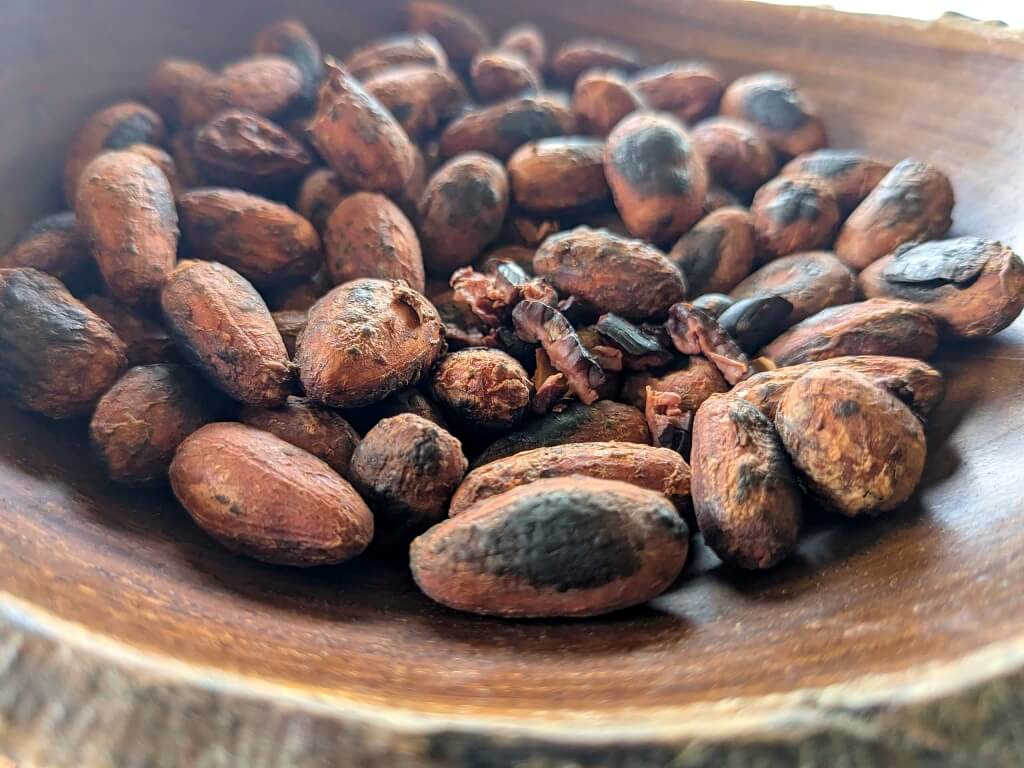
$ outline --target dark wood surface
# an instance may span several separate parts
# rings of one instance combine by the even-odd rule
[[[908,508],[877,521],[847,521],[816,513],[797,555],[769,574],[736,574],[701,548],[675,587],[648,607],[589,621],[505,622],[455,614],[423,598],[401,566],[373,559],[309,572],[272,568],[228,554],[195,528],[167,494],[111,488],[90,456],[82,424],[56,424],[0,406],[0,749],[27,766],[608,765],[622,766],[815,765],[1018,765],[1024,762],[1024,341],[1024,323],[992,340],[943,348],[938,363],[950,379],[947,400],[929,426],[930,455],[922,490]],[[569,34],[610,34],[634,42],[648,59],[708,56],[731,75],[771,66],[793,71],[826,113],[836,145],[863,146],[895,159],[911,153],[949,169],[957,190],[956,229],[1024,244],[1024,41],[1003,32],[916,24],[733,2],[656,0],[510,3],[476,2],[497,31],[509,23],[535,18],[557,40]],[[85,4],[17,1],[0,26],[0,240],[56,202],[62,146],[87,110],[138,88],[152,63],[164,53],[226,58],[240,51],[259,26],[283,12],[278,4],[96,0]],[[398,23],[396,4],[307,1],[287,4],[336,53]]]

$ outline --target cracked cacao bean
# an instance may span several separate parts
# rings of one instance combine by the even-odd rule
[[[906,247],[869,265],[857,279],[865,296],[901,299],[921,304],[938,320],[941,330],[948,334],[967,338],[992,335],[1009,326],[1020,314],[1024,305],[1024,260],[1009,248],[998,242],[974,237],[962,237]]]

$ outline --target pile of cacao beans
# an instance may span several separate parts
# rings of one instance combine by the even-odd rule
[[[992,335],[1010,325],[1024,307],[1024,261],[998,242],[967,236],[948,239],[955,196],[944,172],[924,162],[828,148],[825,122],[791,77],[757,72],[727,83],[711,63],[651,63],[639,52],[603,39],[571,39],[549,53],[541,30],[524,24],[493,38],[479,19],[443,3],[412,0],[404,32],[361,45],[342,59],[323,54],[315,33],[297,20],[282,20],[259,33],[246,57],[217,68],[192,60],[166,59],[152,72],[143,99],[110,105],[85,120],[68,148],[63,178],[68,209],[32,224],[0,260],[0,387],[20,407],[56,419],[87,418],[91,441],[112,482],[170,488],[197,525],[231,550],[270,563],[301,567],[341,563],[372,549],[407,551],[414,580],[430,598],[455,609],[502,616],[585,616],[641,604],[669,588],[683,571],[694,531],[731,568],[769,569],[795,550],[807,499],[842,516],[875,515],[896,509],[914,493],[926,460],[925,419],[943,401],[943,377],[926,361],[945,340]]]

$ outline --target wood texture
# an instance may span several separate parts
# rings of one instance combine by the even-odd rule
[[[599,766],[1017,766],[1024,763],[1024,471],[1020,463],[1024,417],[1024,323],[991,340],[943,347],[937,364],[949,375],[949,395],[929,426],[931,453],[922,490],[906,510],[879,521],[845,521],[817,515],[795,558],[770,573],[736,575],[701,550],[673,589],[648,607],[597,620],[511,623],[455,614],[428,602],[401,567],[371,560],[300,574],[233,557],[195,529],[166,493],[111,489],[90,458],[82,424],[52,423],[0,406],[0,751],[24,766]],[[647,59],[709,57],[729,76],[767,67],[790,69],[821,106],[836,145],[862,146],[895,160],[911,152],[950,171],[957,191],[956,231],[994,237],[1024,248],[1024,103],[1024,40],[998,30],[917,24],[719,0],[580,0],[573,3],[476,1],[494,31],[529,17],[558,41],[569,35],[607,33],[638,45]],[[282,9],[269,0],[240,3],[14,0],[0,26],[0,189],[13,190],[0,208],[0,242],[35,216],[57,207],[62,148],[82,116],[96,106],[138,91],[151,65],[164,53],[228,59]],[[294,0],[287,9],[310,23],[328,51],[338,53],[398,24],[398,4]]]

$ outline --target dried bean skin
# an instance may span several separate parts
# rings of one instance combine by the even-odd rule
[[[395,35],[379,39],[353,52],[345,61],[345,68],[357,79],[365,81],[377,72],[405,65],[417,65],[430,66],[437,69],[445,69],[448,65],[448,58],[437,39],[431,35],[423,33]]]
[[[646,405],[647,387],[656,392],[667,392],[679,395],[681,399],[679,405],[682,411],[696,412],[702,403],[714,394],[727,392],[731,387],[716,367],[702,356],[696,355],[684,358],[682,365],[665,373],[651,372],[641,372],[633,374],[624,381],[621,395],[623,400],[640,409],[644,409]]]
[[[687,124],[716,112],[724,90],[724,86],[720,75],[710,67],[700,62],[672,62],[640,71],[630,80],[630,84],[650,109],[671,113]]]
[[[512,51],[520,54],[534,71],[542,71],[547,58],[547,47],[543,32],[532,24],[521,24],[509,28],[500,38],[497,45],[497,49]]]
[[[462,481],[451,500],[449,516],[459,515],[483,500],[541,479],[578,475],[592,478],[621,481],[664,494],[682,515],[690,506],[690,468],[679,454],[666,449],[621,442],[593,442],[547,447],[521,452],[513,456],[490,463],[473,471]]]
[[[78,188],[75,209],[82,231],[91,242],[93,254],[105,281],[116,298],[129,304],[148,303],[155,299],[176,262],[179,231],[173,192],[167,178],[156,164],[135,152],[117,151],[98,155],[83,171]]]
[[[82,299],[82,303],[110,325],[119,338],[125,343],[128,362],[134,366],[179,362],[179,356],[170,335],[163,326],[146,315],[103,295],[93,294]]]
[[[408,31],[428,33],[439,41],[452,65],[458,68],[465,68],[477,53],[489,45],[489,36],[478,19],[471,14],[448,4],[429,0],[412,0],[407,7]]]
[[[465,88],[457,75],[447,69],[421,65],[404,65],[379,71],[364,81],[366,91],[388,109],[410,137],[416,137],[433,132],[459,114],[468,98]]]
[[[525,92],[533,92],[539,90],[541,86],[539,78],[524,57],[514,52],[500,49],[480,52],[473,60],[470,71],[473,87],[479,99],[485,102],[510,98]]]
[[[594,70],[583,73],[576,81],[573,92],[572,108],[581,133],[605,137],[627,115],[643,108],[643,101],[622,75],[614,71]]]
[[[838,204],[830,187],[818,177],[812,176],[778,177],[761,187],[755,195],[750,209],[759,249],[770,260],[797,252],[810,251],[829,246],[835,237],[840,217]]]
[[[507,165],[513,196],[520,207],[540,214],[553,214],[596,206],[609,202],[611,195],[605,176],[603,162],[604,143],[600,140],[573,137],[545,139],[523,145],[510,158]]]
[[[599,313],[611,312],[631,320],[663,319],[671,305],[682,299],[686,292],[685,280],[677,268],[657,248],[641,241],[617,236],[608,231],[579,227],[573,230],[549,237],[539,247],[534,257],[534,273],[547,278],[560,293],[577,297]]]
[[[811,492],[833,509],[849,517],[893,510],[908,500],[920,480],[926,457],[926,442],[921,423],[904,404],[863,376],[852,371],[826,368],[809,372],[794,383],[779,404],[775,424],[786,449]]]
[[[534,482],[488,499],[431,529],[412,543],[410,558],[413,575],[420,588],[431,598],[456,610],[510,617],[590,616],[609,612],[645,602],[664,591],[681,572],[688,550],[688,527],[667,500],[659,494],[624,483],[586,478],[558,478]]]
[[[78,224],[75,214],[70,210],[41,218],[19,234],[9,250],[0,257],[0,268],[31,267],[60,278],[65,277],[90,260],[91,254],[89,243]]]
[[[505,160],[522,144],[544,138],[576,134],[576,123],[567,101],[561,94],[541,93],[536,95],[521,96],[466,113],[449,124],[440,136],[440,154],[446,159],[468,152],[482,152]]]
[[[358,279],[334,288],[309,311],[307,325],[298,340],[295,359],[307,397],[325,405],[340,408],[368,405],[418,381],[444,352],[445,344],[442,322],[433,306],[421,295],[402,283],[372,279]]]
[[[165,124],[158,114],[143,104],[128,101],[116,103],[95,113],[86,120],[70,144],[63,170],[63,184],[65,199],[74,207],[79,182],[82,172],[92,159],[105,151],[122,150],[132,145],[141,143],[157,145],[161,144],[165,135]]]
[[[241,110],[228,110],[219,113],[196,132],[193,149],[197,167],[210,184],[238,187],[256,192],[273,190],[277,187],[294,181],[305,174],[312,166],[313,160],[302,144],[274,122],[253,113]]]
[[[801,495],[787,455],[771,421],[752,405],[731,395],[716,395],[705,402],[697,412],[693,430],[692,466],[693,502],[697,522],[707,544],[724,562],[746,569],[765,569],[774,566],[795,550],[799,534],[802,510]]]
[[[180,107],[180,119],[185,126],[197,126],[205,123],[222,110],[235,108],[247,110],[266,117],[275,118],[286,114],[301,101],[305,86],[305,79],[302,71],[296,63],[284,56],[260,54],[241,59],[224,68],[221,72],[198,83],[196,87],[183,91]]]
[[[161,485],[166,483],[168,470],[178,445],[188,436],[205,424],[218,418],[224,409],[192,369],[180,365],[157,364],[131,368],[100,398],[90,423],[91,442],[103,461],[110,478],[119,483],[141,486]]]
[[[723,117],[717,117],[704,120],[692,128],[690,135],[697,152],[702,158],[712,179],[727,189],[746,194],[753,192],[773,177],[777,168],[776,160],[771,146],[758,134],[753,126],[741,120]]]
[[[307,310],[279,310],[272,313],[272,317],[285,345],[287,351],[290,358],[294,357],[296,349],[298,336],[305,327],[307,322]]]
[[[552,413],[529,422],[517,431],[508,434],[491,444],[473,463],[474,468],[521,452],[538,448],[577,443],[616,441],[649,445],[651,437],[643,414],[635,407],[607,400],[602,400],[590,406],[574,402],[560,412]]]
[[[869,265],[857,279],[865,296],[908,300],[923,305],[939,322],[941,330],[949,335],[969,338],[993,335],[1007,327],[1019,316],[1024,306],[1024,260],[1001,243],[973,237],[930,242],[904,248]]]
[[[727,293],[751,273],[754,265],[756,253],[755,234],[751,214],[742,208],[727,207],[715,210],[702,219],[674,245],[668,256],[684,275],[689,295],[698,296],[708,293]]]
[[[356,193],[345,198],[336,206],[327,223],[324,238],[328,270],[335,285],[361,278],[404,280],[416,291],[423,293],[425,281],[423,261],[418,238],[412,225],[399,208],[384,196],[374,193]]]
[[[851,213],[892,169],[892,165],[858,151],[824,149],[799,155],[781,169],[780,176],[815,175],[827,182],[835,195],[843,217]]]
[[[753,371],[746,356],[736,343],[724,330],[717,319],[688,303],[682,301],[672,306],[665,327],[673,344],[678,351],[687,355],[703,355],[721,372],[726,381],[733,385],[751,375]]]
[[[273,408],[245,406],[239,414],[239,421],[249,426],[272,434],[290,444],[298,447],[321,459],[342,477],[349,478],[349,465],[354,451],[360,440],[359,435],[347,421],[338,413],[301,397],[289,396],[282,406]]]
[[[10,393],[20,407],[56,419],[88,415],[99,398],[116,380],[126,364],[125,346],[108,324],[71,295],[58,279],[32,268],[0,268],[0,387]]]
[[[758,373],[735,387],[731,393],[750,402],[769,418],[774,419],[780,402],[793,383],[808,372],[823,369],[835,369],[848,370],[861,374],[911,408],[919,418],[924,419],[942,402],[946,390],[942,374],[925,362],[911,358],[866,355],[862,356],[849,356],[785,367]]]
[[[903,301],[879,299],[871,299],[867,301],[828,308],[792,327],[761,350],[759,355],[770,359],[777,367],[781,367],[851,355],[886,355],[927,359],[935,351],[938,336],[936,324],[931,314],[918,305]]]
[[[413,175],[415,168],[415,155],[413,146],[405,132],[390,112],[357,81],[338,66],[329,63],[319,97],[316,115],[308,128],[311,140],[328,165],[347,187],[391,195],[399,194]]]
[[[571,86],[580,75],[590,69],[614,69],[629,72],[637,67],[637,58],[635,52],[618,44],[605,40],[585,38],[578,38],[566,42],[554,52],[549,63],[549,71],[555,81],[566,85]]]
[[[701,309],[713,317],[717,318],[734,303],[733,299],[728,295],[719,293],[705,293],[692,301],[693,306]]]
[[[825,126],[813,107],[788,75],[774,72],[765,72],[738,78],[726,90],[722,98],[720,111],[723,116],[745,120],[754,126],[781,156],[791,157],[825,147],[828,141]]]
[[[504,167],[491,156],[471,151],[446,162],[430,179],[419,202],[419,228],[427,271],[433,274],[447,274],[460,267],[470,264],[500,233],[509,202],[508,178]]]
[[[320,238],[311,223],[286,206],[256,195],[233,189],[211,187],[189,190],[178,199],[183,232],[187,247],[194,258],[222,262],[257,284],[264,284],[284,279],[308,276],[320,267],[323,259]]]
[[[717,318],[720,326],[731,336],[745,353],[751,354],[776,337],[789,327],[788,318],[792,312],[793,306],[789,301],[781,297],[772,295],[758,298],[744,299],[736,302]]]
[[[178,124],[182,121],[181,107],[185,92],[200,88],[205,81],[216,75],[201,62],[189,59],[164,58],[157,66],[147,80],[145,89],[147,102],[169,123]]]
[[[374,530],[372,513],[353,488],[323,461],[269,433],[245,425],[230,423],[215,423],[204,426],[181,443],[170,468],[170,479],[174,494],[196,523],[228,549],[268,563],[304,567],[340,563],[360,554],[370,542]]]
[[[326,168],[320,168],[310,172],[304,179],[299,188],[294,208],[299,214],[312,223],[318,233],[323,234],[328,219],[335,208],[346,195],[347,191],[335,172]]]
[[[636,236],[658,243],[670,242],[690,229],[702,215],[708,177],[703,161],[697,153],[684,127],[678,120],[664,113],[638,111],[622,119],[609,134],[605,150],[605,172],[617,208],[630,232]]]
[[[528,411],[532,394],[532,386],[529,376],[521,364],[508,354],[495,349],[474,348],[457,351],[446,356],[437,367],[431,378],[431,391],[435,399],[460,421],[485,429],[510,428],[523,419]]]
[[[949,229],[952,222],[951,215],[954,203],[954,193],[948,177],[931,165],[913,160],[904,160],[896,165],[877,185],[857,207],[842,226],[835,244],[837,257],[853,269],[860,270],[877,260],[891,253],[902,244],[912,241],[932,240],[943,236]]]
[[[467,467],[460,441],[436,424],[411,412],[383,420],[367,433],[352,457],[353,483],[367,501],[374,513],[378,537],[385,534],[392,538],[409,537],[444,519],[449,498],[462,479]]]
[[[835,257],[831,252],[819,251],[793,254],[773,260],[744,280],[731,291],[730,297],[734,300],[778,296],[789,301],[793,308],[786,324],[792,325],[813,315],[830,306],[853,303],[858,297],[856,278],[853,272]]]
[[[244,277],[222,264],[198,261],[182,261],[170,276],[161,295],[161,305],[165,321],[183,355],[198,368],[214,386],[240,402],[271,407],[282,405],[290,393],[293,372],[288,354],[274,321],[262,298]]]
[[[317,90],[324,73],[323,55],[320,46],[307,27],[299,20],[292,18],[284,18],[266,27],[258,34],[253,43],[253,52],[259,54],[275,54],[283,56],[294,62],[302,74],[303,82],[301,98],[304,103],[311,104],[315,101]]]

